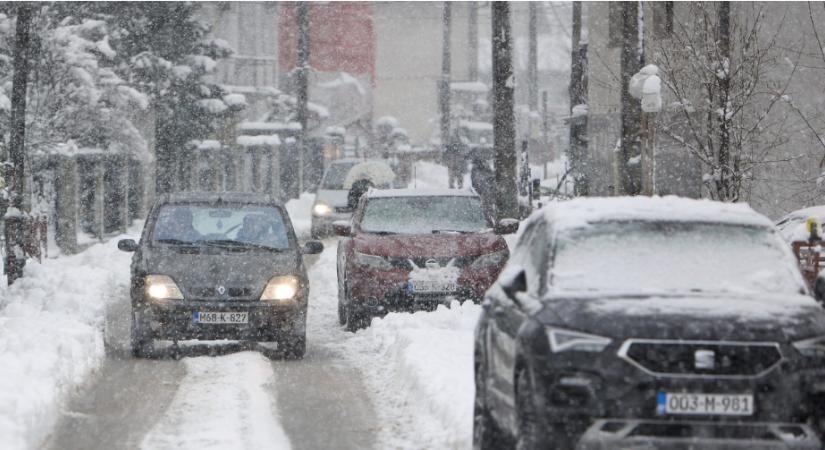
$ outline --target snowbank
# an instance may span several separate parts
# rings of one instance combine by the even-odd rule
[[[0,356],[0,424],[0,449],[38,448],[58,420],[61,402],[89,376],[102,363],[104,356],[103,330],[106,303],[114,296],[128,296],[130,254],[118,251],[116,246],[117,238],[109,242],[93,246],[85,252],[74,256],[45,260],[43,265],[31,262],[25,267],[25,276],[10,287],[0,285]],[[139,229],[133,229],[132,238]]]

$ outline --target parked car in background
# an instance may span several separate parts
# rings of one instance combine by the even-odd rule
[[[471,191],[449,190],[438,191],[392,189],[388,190],[371,190],[362,197],[352,222],[335,222],[336,233],[344,237],[338,245],[338,309],[340,322],[353,331],[368,325],[372,317],[392,311],[412,311],[420,309],[433,309],[448,298],[479,301],[487,288],[496,278],[510,255],[507,246],[500,234],[514,232],[519,224],[514,220],[505,220],[496,228],[485,218],[479,197]]]
[[[354,181],[365,178],[370,180],[373,186],[380,187],[391,187],[395,177],[390,166],[380,160],[340,159],[331,162],[324,175],[316,193],[315,201],[312,207],[312,214],[311,235],[316,238],[322,237],[332,233],[332,223],[338,220],[347,220],[351,218],[353,209],[348,200],[348,195]],[[377,165],[383,166],[379,174],[371,173],[370,167]]]
[[[278,351],[288,357],[299,358],[304,355],[306,343],[306,317],[309,286],[301,255],[320,253],[324,247],[320,242],[312,241],[299,248],[290,219],[283,206],[271,197],[245,193],[187,193],[162,196],[150,210],[139,244],[129,238],[118,243],[120,250],[134,252],[131,268],[132,327],[131,340],[133,355],[140,357],[153,355],[155,339],[171,340],[198,339],[206,340],[223,339],[277,342]]]
[[[515,440],[521,449],[688,449],[819,449],[825,406],[825,312],[809,295],[790,250],[777,234],[769,220],[746,207],[684,198],[635,198],[579,199],[551,204],[531,215],[504,270],[487,292],[475,339],[475,381],[474,442],[476,448],[495,448]]]
[[[821,206],[816,206],[805,208],[791,212],[780,219],[776,222],[776,226],[785,240],[789,242],[807,240],[810,234],[806,226],[806,222],[811,218],[815,218],[820,224],[825,222],[825,205]]]

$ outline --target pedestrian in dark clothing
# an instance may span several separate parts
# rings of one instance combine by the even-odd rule
[[[453,135],[444,151],[444,161],[448,169],[449,188],[463,188],[463,177],[466,170],[466,162],[465,147],[456,131]]]
[[[477,149],[473,154],[472,158],[471,181],[473,188],[481,199],[485,215],[493,222],[495,218],[495,175],[488,162]]]

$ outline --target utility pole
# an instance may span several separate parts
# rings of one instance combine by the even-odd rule
[[[468,4],[469,11],[468,18],[468,41],[469,63],[468,76],[469,80],[474,81],[478,80],[478,3],[474,1],[470,1]]]
[[[30,31],[33,12],[33,6],[29,4],[21,4],[18,10],[15,38],[10,125],[11,125],[9,151],[11,167],[6,176],[7,184],[10,189],[10,209],[5,213],[6,224],[5,228],[6,254],[5,270],[8,286],[21,276],[25,262],[25,256],[22,250],[24,237],[25,185],[25,125],[27,83],[29,71],[29,63]]]
[[[586,144],[587,115],[579,110],[574,114],[576,105],[586,105],[585,66],[586,47],[581,44],[582,14],[582,6],[581,1],[574,1],[572,5],[571,63],[571,78],[569,88],[570,111],[569,150],[568,158],[571,165],[574,184],[574,195],[585,196],[589,194],[589,183],[586,162],[587,158],[586,151]]]
[[[538,111],[538,78],[537,55],[537,2],[530,2],[528,6],[529,15],[528,22],[528,105],[531,112]]]
[[[638,195],[641,191],[641,160],[640,131],[641,107],[638,101],[634,101],[629,92],[629,83],[632,76],[638,72],[642,65],[640,52],[639,31],[639,2],[622,1],[623,17],[621,59],[621,149],[618,162],[621,194],[628,195]]]
[[[442,69],[439,93],[440,116],[440,125],[441,145],[442,155],[444,155],[449,144],[450,136],[450,98],[451,94],[450,90],[451,72],[451,45],[450,38],[451,34],[452,10],[452,5],[448,0],[443,3],[443,26],[442,49]],[[448,165],[452,162],[447,161]]]
[[[512,63],[512,51],[510,13],[510,2],[492,2],[492,54],[494,129],[496,204],[496,219],[511,218],[518,218],[518,206],[516,184],[516,159],[514,103],[514,90],[515,84]]]
[[[298,145],[298,197],[304,192],[305,150],[307,144],[308,108],[308,83],[310,54],[309,17],[309,4],[305,1],[298,3],[298,28],[299,32],[298,41],[296,83],[297,99],[297,118],[301,128]]]

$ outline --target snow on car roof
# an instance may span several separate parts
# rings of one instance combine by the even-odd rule
[[[464,189],[372,189],[366,194],[370,198],[408,197],[458,196],[463,197],[477,197],[476,193],[472,191]]]
[[[825,205],[819,205],[805,208],[794,211],[786,215],[776,222],[776,225],[779,230],[781,235],[788,241],[807,240],[809,236],[806,224],[808,218],[815,217],[821,222],[825,221]]]
[[[193,192],[184,192],[168,194],[160,200],[164,203],[210,202],[217,202],[219,198],[223,202],[231,203],[252,204],[268,204],[281,205],[280,201],[268,195],[245,192],[231,192],[233,191],[221,192],[191,191]]]
[[[552,223],[555,230],[584,227],[594,222],[635,220],[642,221],[707,222],[716,223],[725,223],[765,227],[773,227],[770,220],[752,209],[746,204],[741,203],[735,204],[718,202],[705,199],[690,199],[676,196],[654,197],[637,196],[629,197],[580,198],[550,204],[533,214]]]

